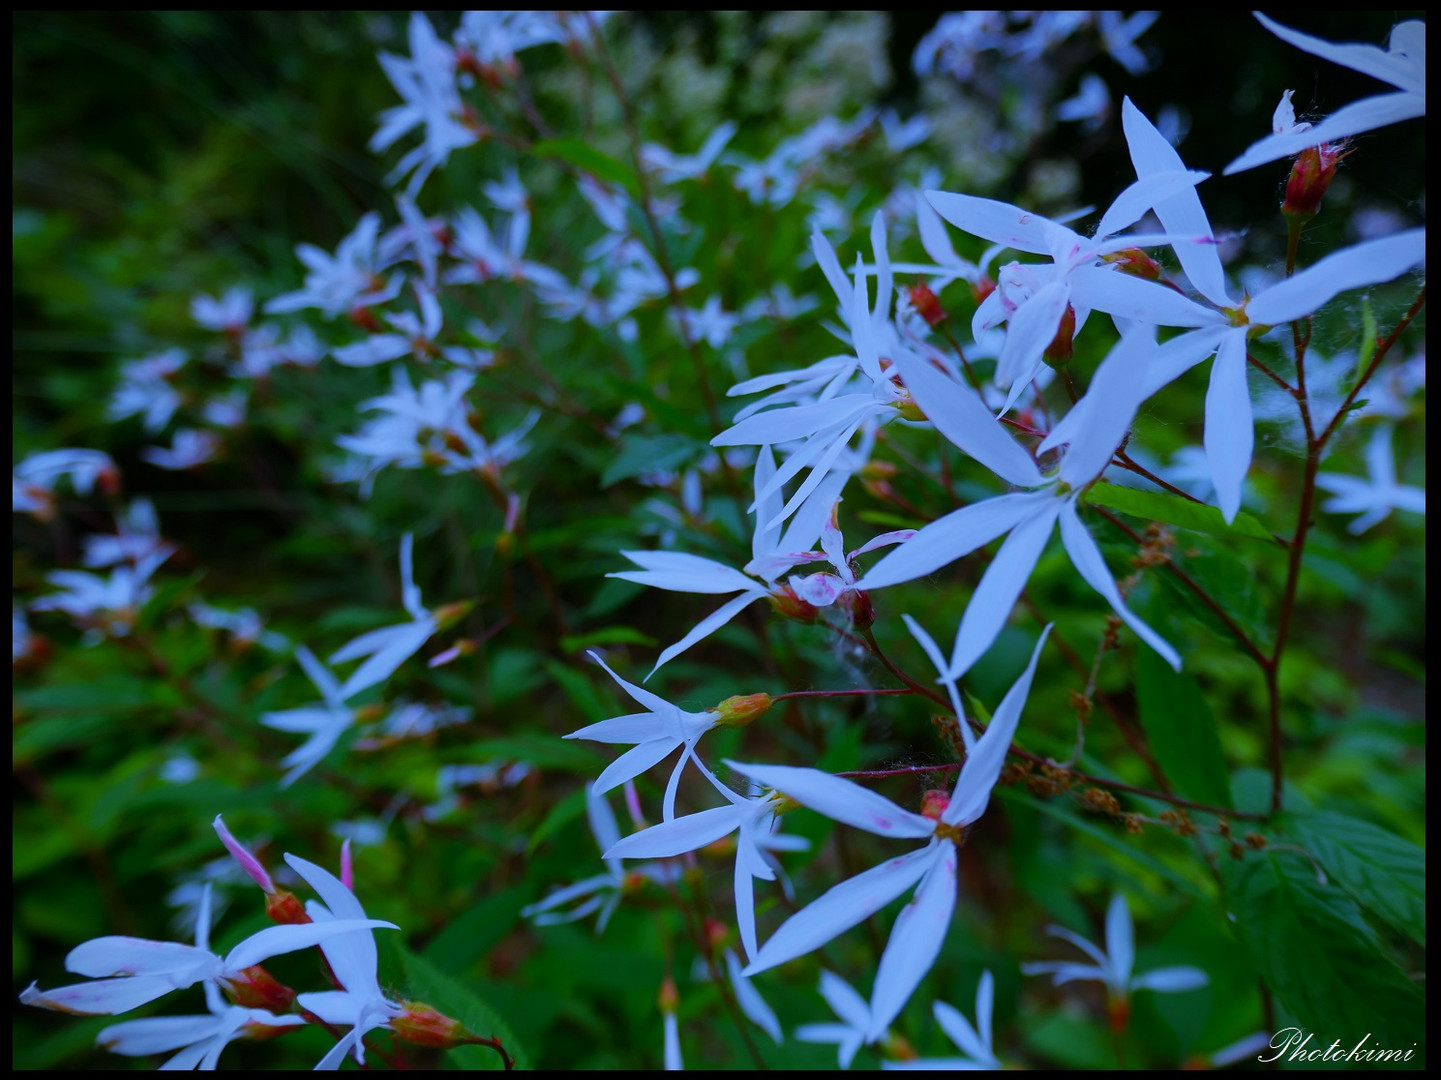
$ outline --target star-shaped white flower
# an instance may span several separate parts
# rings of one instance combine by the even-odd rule
[[[1075,980],[1097,980],[1105,983],[1112,1000],[1127,1001],[1131,993],[1142,990],[1170,993],[1184,992],[1208,985],[1208,977],[1203,970],[1187,966],[1161,968],[1142,975],[1133,975],[1134,955],[1134,928],[1123,893],[1116,893],[1111,901],[1106,918],[1106,948],[1104,952],[1091,942],[1066,928],[1054,925],[1047,926],[1047,932],[1078,947],[1093,960],[1094,964],[1067,962],[1026,963],[1022,965],[1023,973],[1029,975],[1050,974],[1057,986]]]
[[[1331,473],[1319,473],[1316,478],[1317,485],[1335,496],[1322,504],[1321,510],[1331,513],[1357,513],[1361,515],[1348,525],[1348,532],[1360,534],[1387,517],[1394,508],[1425,515],[1426,494],[1423,488],[1397,484],[1391,444],[1392,428],[1388,425],[1378,426],[1368,446],[1366,455],[1369,477],[1365,479]]]
[[[987,970],[981,975],[976,998],[976,1024],[974,1028],[956,1008],[942,1001],[936,1001],[933,1006],[933,1014],[939,1026],[951,1040],[966,1056],[962,1058],[930,1059],[917,1059],[897,1062],[889,1061],[882,1062],[882,1068],[888,1070],[967,1070],[971,1071],[1001,1069],[1002,1065],[994,1053],[992,1045],[992,1026],[994,983],[991,971]]]
[[[868,1040],[878,1039],[905,1004],[938,955],[955,906],[957,882],[957,846],[986,809],[1028,695],[1040,651],[1050,630],[1046,627],[1025,670],[997,708],[989,726],[968,755],[949,799],[941,792],[928,802],[934,816],[913,813],[846,779],[809,768],[726,763],[738,771],[835,820],[881,836],[926,841],[925,847],[888,861],[835,886],[785,922],[765,944],[746,972],[753,975],[816,949],[916,886],[914,899],[900,912],[880,961],[872,996]]]
[[[847,1070],[861,1046],[882,1040],[884,1033],[871,1037],[871,1010],[864,998],[840,977],[829,971],[822,970],[819,991],[839,1019],[839,1023],[805,1024],[796,1029],[794,1037],[803,1042],[836,1044],[838,1048],[838,1063],[840,1068]]]

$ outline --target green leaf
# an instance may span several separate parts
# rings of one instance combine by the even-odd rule
[[[473,907],[454,918],[427,944],[422,955],[439,969],[451,975],[462,972],[482,957],[511,931],[518,921],[529,891],[527,886],[522,885],[503,890],[482,900]]]
[[[1150,746],[1167,777],[1186,796],[1213,806],[1230,807],[1230,782],[1216,721],[1197,681],[1187,674],[1175,672],[1151,649],[1141,649],[1136,654],[1136,690],[1141,722]],[[1162,591],[1150,606],[1149,624],[1160,634],[1168,636]]]
[[[619,481],[653,470],[672,469],[689,461],[703,451],[704,447],[685,435],[673,434],[653,435],[633,434],[621,437],[619,452],[607,465],[602,474],[601,487],[609,487]]]
[[[1284,832],[1315,855],[1330,876],[1366,910],[1424,946],[1425,942],[1425,850],[1377,826],[1339,813],[1321,812],[1288,817]]]
[[[1223,873],[1235,931],[1254,954],[1262,976],[1278,1000],[1323,1047],[1337,1039],[1347,1049],[1369,1039],[1386,1048],[1411,1047],[1424,1027],[1424,997],[1386,952],[1354,903],[1338,886],[1320,884],[1311,862],[1298,854],[1267,852],[1248,855],[1239,862],[1224,860]]]
[[[1250,641],[1264,651],[1271,644],[1272,632],[1265,620],[1265,610],[1258,592],[1256,572],[1227,551],[1213,549],[1206,551],[1175,555],[1173,564],[1193,581]],[[1188,586],[1173,573],[1162,571],[1152,576],[1162,584],[1168,596],[1180,601],[1180,607],[1217,634],[1229,639],[1236,636],[1230,626]]]
[[[1276,538],[1252,516],[1241,511],[1229,526],[1217,507],[1191,501],[1168,493],[1147,491],[1101,482],[1088,488],[1083,498],[1088,503],[1116,510],[1132,516],[1207,534],[1232,537],[1236,536],[1276,543]]]
[[[630,168],[584,141],[577,139],[555,139],[536,142],[531,150],[537,156],[558,158],[589,174],[597,180],[621,186],[633,194],[639,194],[640,188],[634,172]]]
[[[526,847],[527,854],[533,853],[545,839],[557,830],[572,821],[584,816],[586,809],[586,789],[581,789],[571,793],[553,806],[543,821],[532,831]]]
[[[652,647],[656,646],[658,640],[630,627],[617,625],[608,627],[586,634],[561,638],[561,648],[566,653],[579,653],[595,645],[612,644],[631,644]]]
[[[389,945],[384,951],[398,959],[410,998],[428,1005],[461,1023],[475,1035],[498,1038],[520,1069],[529,1068],[529,1060],[510,1028],[490,1005],[460,981],[437,968],[430,962],[412,953],[388,935],[380,935]],[[499,1070],[504,1067],[500,1055],[489,1047],[463,1046],[447,1052],[453,1063],[463,1069]]]

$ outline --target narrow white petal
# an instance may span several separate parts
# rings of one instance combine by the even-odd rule
[[[1247,380],[1245,334],[1238,328],[1221,341],[1214,360],[1206,400],[1204,443],[1219,506],[1225,520],[1230,523],[1239,511],[1242,498],[1242,487],[1251,461],[1254,439],[1252,406]]]
[[[976,550],[1035,514],[1043,502],[1055,498],[1049,491],[1036,493],[1012,493],[979,502],[952,512],[920,529],[907,543],[878,561],[857,583],[858,589],[875,589],[905,582],[927,575]]]
[[[880,961],[872,994],[872,1016],[868,1037],[879,1039],[902,1009],[935,961],[949,928],[956,901],[957,881],[957,849],[953,843],[944,841],[937,845],[932,866],[917,888],[915,897],[900,911]]]
[[[647,678],[667,662],[727,623],[746,606],[767,595],[766,591],[758,587],[732,599],[707,616],[679,641],[670,646],[662,652]]]
[[[1165,993],[1175,993],[1193,990],[1208,985],[1209,979],[1205,971],[1192,967],[1172,967],[1153,970],[1134,978],[1130,985],[1132,990],[1149,990]]]
[[[604,852],[604,857],[610,859],[667,858],[697,850],[736,830],[740,824],[740,814],[737,807],[728,805],[706,810],[670,821],[655,825],[623,838]]]
[[[1314,312],[1340,292],[1390,281],[1425,261],[1425,228],[1416,228],[1377,239],[1365,241],[1329,255],[1307,268],[1265,290],[1247,304],[1246,313],[1253,324],[1276,325],[1298,319]]]
[[[888,799],[849,780],[814,769],[790,766],[744,764],[727,761],[727,765],[744,775],[786,795],[793,800],[834,820],[878,835],[911,839],[931,836],[936,824],[929,819],[902,809]]]
[[[1181,658],[1175,649],[1126,607],[1113,578],[1098,548],[1076,513],[1073,500],[1066,503],[1060,516],[1060,530],[1063,542],[1072,561],[1082,578],[1108,602],[1116,613],[1149,645],[1177,671],[1181,668]]]
[[[908,890],[933,864],[935,842],[906,855],[889,860],[835,886],[785,922],[765,944],[754,962],[747,967],[746,974],[752,975],[811,952],[862,921]]]
[[[1115,986],[1123,987],[1128,984],[1134,961],[1134,932],[1132,920],[1123,894],[1117,892],[1109,904],[1106,921],[1106,949]]]

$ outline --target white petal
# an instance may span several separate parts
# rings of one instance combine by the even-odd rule
[[[862,921],[909,889],[934,864],[934,842],[907,855],[889,860],[835,886],[785,922],[765,944],[756,959],[746,970],[749,976],[809,953]]]
[[[623,838],[603,853],[606,859],[668,858],[694,851],[740,828],[740,815],[736,806],[728,805],[706,810],[667,822],[655,825]]]
[[[1116,613],[1149,645],[1177,671],[1181,669],[1181,659],[1177,651],[1127,608],[1097,546],[1075,512],[1074,501],[1067,501],[1060,516],[1060,530],[1063,542],[1072,561],[1082,578],[1108,602]]]
[[[960,680],[991,646],[1009,617],[1054,529],[1054,524],[1063,504],[1062,500],[1052,497],[1034,508],[1033,514],[1016,526],[998,551],[969,600],[957,633],[951,663],[944,673],[949,680]]]
[[[1106,921],[1106,949],[1115,986],[1123,987],[1128,984],[1134,961],[1134,933],[1132,920],[1123,894],[1118,892],[1113,897],[1108,909]]]
[[[105,979],[59,987],[43,992],[38,991],[34,984],[20,995],[21,1002],[33,1006],[82,1015],[106,1015],[126,1012],[166,995],[177,988],[174,979],[163,975],[152,975]]]
[[[957,1047],[979,1063],[991,1060],[991,1054],[980,1037],[961,1013],[956,1009],[943,1001],[936,1001],[933,1006],[933,1013],[938,1025]]]
[[[127,1056],[136,1056],[168,1052],[207,1038],[218,1030],[222,1022],[219,1017],[212,1015],[197,1016],[154,1017],[123,1022],[102,1029],[96,1036],[96,1044],[112,1052]]]
[[[623,551],[623,555],[642,567],[641,571],[616,572],[606,575],[667,590],[711,594],[728,593],[755,587],[756,582],[741,572],[713,560],[681,552]]]
[[[956,901],[957,881],[956,877],[957,849],[953,843],[941,842],[937,847],[932,866],[920,884],[914,897],[900,912],[880,961],[872,994],[872,1019],[868,1034],[871,1039],[879,1039],[905,1005],[921,980],[933,965],[949,928]]]
[[[397,925],[383,920],[346,918],[298,925],[283,925],[266,928],[244,940],[228,953],[225,959],[225,967],[231,971],[239,971],[275,956],[304,949],[344,934],[381,928],[400,929]]]
[[[915,401],[941,434],[967,454],[1004,479],[1019,486],[1035,486],[1041,482],[1040,473],[1028,452],[1012,439],[975,392],[946,376],[921,358],[902,349],[895,358],[896,368]]]
[[[874,589],[905,582],[929,574],[970,553],[1011,529],[1037,512],[1041,503],[1054,498],[1049,491],[1036,493],[1013,493],[982,501],[952,512],[920,529],[911,540],[876,563],[856,584],[859,589]]]
[[[933,834],[936,824],[929,819],[902,809],[888,799],[847,779],[814,769],[790,766],[744,764],[727,761],[727,765],[744,775],[782,793],[791,799],[834,820],[882,836],[905,838],[923,838]]]
[[[1214,360],[1206,400],[1204,443],[1219,506],[1225,520],[1230,523],[1239,511],[1242,498],[1242,487],[1251,461],[1254,438],[1251,398],[1247,382],[1245,333],[1237,329],[1221,341]]]
[[[1044,217],[1000,201],[959,194],[928,190],[925,195],[931,205],[942,218],[969,234],[1021,251],[1039,254],[1050,254],[1050,229],[1055,228],[1055,223]]]
[[[1010,689],[994,713],[989,726],[969,752],[958,779],[954,793],[941,818],[947,824],[970,824],[977,820],[985,810],[1017,728],[1020,715],[1028,698],[1039,656],[1051,629],[1049,623],[1038,639],[1027,667]]]
[[[1340,292],[1389,281],[1425,261],[1425,228],[1417,228],[1381,238],[1362,242],[1329,255],[1307,268],[1265,290],[1247,305],[1246,313],[1253,324],[1276,325],[1298,319],[1315,311]]]
[[[732,599],[707,616],[679,641],[673,644],[663,651],[648,676],[652,675],[663,665],[727,623],[746,606],[768,595],[765,590],[756,588]]]
[[[764,1000],[748,978],[742,973],[741,966],[733,951],[727,950],[724,957],[737,1002],[743,1014],[769,1035],[778,1045],[784,1041],[779,1021],[774,1012]]]
[[[673,738],[662,738],[640,744],[623,754],[603,770],[594,783],[593,788],[597,794],[602,794],[648,770],[675,750],[681,744]]]
[[[1196,968],[1183,966],[1157,969],[1138,976],[1131,981],[1131,990],[1150,990],[1158,992],[1183,992],[1193,990],[1208,985],[1209,979],[1205,972]]]
[[[67,971],[91,977],[126,975],[155,975],[183,973],[214,962],[213,954],[190,945],[121,936],[104,936],[81,944],[70,951],[64,963]]]

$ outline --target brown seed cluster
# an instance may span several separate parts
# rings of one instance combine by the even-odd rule
[[[1117,816],[1122,812],[1119,802],[1114,795],[1100,788],[1092,787],[1084,790],[1081,795],[1081,801],[1086,807],[1094,812]]]
[[[1161,812],[1158,816],[1160,820],[1173,828],[1177,835],[1184,836],[1191,836],[1196,834],[1197,830],[1184,810],[1169,810]]]

